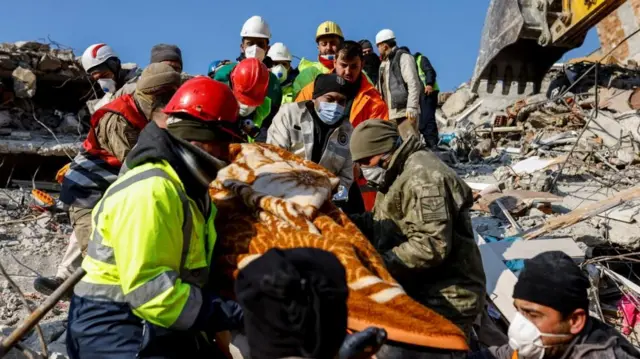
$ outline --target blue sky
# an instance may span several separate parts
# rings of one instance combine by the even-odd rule
[[[248,0],[235,1],[157,0],[97,0],[20,0],[5,2],[2,6],[3,17],[0,23],[0,42],[9,42],[50,38],[60,43],[72,47],[78,55],[91,43],[105,42],[111,45],[125,62],[135,62],[142,66],[148,64],[150,48],[160,42],[177,44],[182,48],[186,71],[193,74],[204,73],[209,63],[215,59],[235,59],[239,53],[240,30],[244,21],[253,15],[262,15],[272,27],[272,42],[284,42],[295,56],[316,58],[317,54],[314,39],[316,27],[325,20],[332,20],[341,25],[347,39],[358,40],[366,38],[372,41],[379,30],[389,27],[395,31],[399,43],[428,56],[437,70],[439,85],[445,90],[451,90],[471,77],[476,60],[485,14],[490,0],[384,0],[262,1]],[[573,51],[569,56],[583,56],[600,46],[595,31],[591,31],[582,48]]]

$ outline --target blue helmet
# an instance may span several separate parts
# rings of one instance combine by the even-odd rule
[[[207,73],[209,77],[213,78],[217,69],[218,69],[222,66],[227,64],[231,62],[230,60],[215,60],[210,63],[210,64],[208,68],[208,73]]]

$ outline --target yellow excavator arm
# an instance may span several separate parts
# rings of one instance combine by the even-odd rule
[[[513,96],[540,92],[542,80],[550,67],[568,51],[582,45],[588,31],[605,17],[619,7],[626,0],[492,0],[489,6],[482,36],[480,49],[472,81],[473,90],[481,95],[487,94]]]

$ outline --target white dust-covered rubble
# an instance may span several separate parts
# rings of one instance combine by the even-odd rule
[[[30,197],[27,190],[4,190],[0,191],[0,262],[13,280],[18,285],[28,301],[35,308],[46,298],[33,289],[33,282],[38,273],[47,276],[54,275],[59,261],[65,251],[71,229],[66,214],[53,214],[36,210],[30,208]],[[5,336],[11,332],[29,315],[19,295],[4,277],[0,276],[0,335]],[[49,348],[50,358],[62,358],[66,353],[64,342],[68,302],[60,302],[45,317],[40,323]],[[40,344],[34,331],[20,343],[33,351],[40,351]],[[15,349],[6,357],[11,358],[24,358],[22,353]]]

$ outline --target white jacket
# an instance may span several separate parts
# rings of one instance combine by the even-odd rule
[[[276,145],[307,160],[311,160],[314,143],[314,127],[313,118],[306,106],[306,102],[282,104],[279,111],[275,116],[268,130],[267,143]],[[349,148],[349,143],[353,128],[348,120],[343,120],[342,124],[330,134],[319,164],[338,176],[342,185],[349,189],[353,181],[353,164]]]

